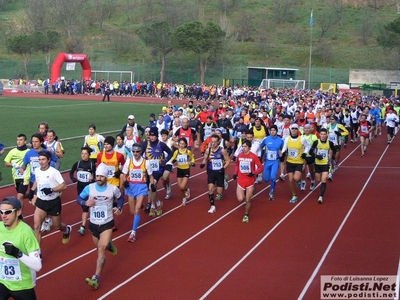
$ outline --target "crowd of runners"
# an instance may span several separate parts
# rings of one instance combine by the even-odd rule
[[[95,274],[85,280],[92,287],[97,289],[105,261],[106,250],[117,255],[117,249],[110,239],[116,226],[113,216],[122,213],[123,203],[127,200],[132,220],[132,229],[126,241],[135,242],[143,211],[151,217],[160,216],[163,211],[163,201],[178,199],[184,207],[190,198],[190,176],[192,168],[197,168],[196,158],[200,159],[199,169],[206,169],[209,205],[205,211],[212,214],[217,212],[217,201],[222,200],[229,181],[226,170],[232,168],[237,200],[245,203],[242,223],[250,222],[251,201],[256,183],[266,182],[270,184],[269,192],[265,195],[269,200],[297,202],[299,191],[306,191],[308,182],[312,192],[320,181],[320,187],[315,198],[317,203],[323,204],[328,180],[332,181],[340,165],[341,149],[347,147],[348,143],[360,143],[360,160],[368,153],[368,149],[378,135],[387,135],[386,143],[390,144],[399,127],[400,102],[397,97],[369,96],[351,93],[336,95],[328,92],[287,89],[260,90],[243,88],[241,93],[236,93],[237,89],[214,89],[207,93],[204,89],[199,98],[192,94],[186,102],[168,100],[160,110],[149,112],[148,124],[138,124],[133,114],[129,115],[127,122],[116,136],[103,136],[97,132],[96,124],[89,124],[88,134],[82,142],[81,157],[71,167],[69,174],[71,181],[76,182],[77,202],[82,207],[82,223],[77,233],[84,236],[89,229],[98,252]],[[67,187],[59,171],[60,163],[65,153],[61,140],[45,121],[38,125],[38,132],[30,136],[21,133],[17,135],[17,146],[5,155],[5,166],[11,168],[16,190],[15,197],[7,197],[1,204],[1,214],[3,222],[0,228],[0,239],[9,228],[5,224],[7,220],[17,226],[23,217],[24,198],[29,198],[29,202],[35,206],[33,232],[37,242],[25,253],[18,244],[13,245],[18,251],[9,246],[0,251],[0,256],[9,259],[10,264],[26,256],[41,256],[40,245],[42,232],[54,229],[62,231],[62,243],[68,243],[72,227],[61,222],[61,194]],[[275,194],[277,180],[287,181],[291,196],[289,199],[276,199]],[[5,287],[10,293],[20,287],[13,276],[0,278],[0,290]],[[179,191],[173,196],[171,186],[171,175],[174,171]],[[33,290],[34,277],[24,276],[29,281],[23,286]],[[28,264],[20,266],[24,271],[41,269]],[[23,294],[26,299],[34,299],[31,294]],[[165,193],[160,193],[159,187],[164,187]],[[15,219],[9,220],[15,212]]]

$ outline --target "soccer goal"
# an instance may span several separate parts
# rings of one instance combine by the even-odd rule
[[[261,89],[276,88],[288,88],[301,89],[305,89],[305,80],[294,80],[274,79],[263,79],[261,83],[259,88]]]
[[[104,79],[108,81],[114,81],[116,80],[120,82],[124,81],[128,81],[131,83],[135,82],[134,81],[134,73],[131,71],[110,71],[92,70],[92,80],[100,80]]]

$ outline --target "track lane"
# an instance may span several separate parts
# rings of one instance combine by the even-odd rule
[[[400,175],[400,162],[397,158],[398,141],[394,140],[377,167],[348,220],[341,231],[323,263],[314,280],[304,292],[304,299],[316,299],[320,297],[320,288],[319,279],[321,275],[397,275],[399,266],[400,230],[398,223],[398,213],[400,209],[400,203],[397,196],[400,192],[400,186],[397,179]],[[343,264],[337,264],[340,260]]]
[[[108,263],[106,267],[106,271],[107,277],[111,275],[114,282],[114,279],[118,279],[117,282],[121,282],[123,279],[119,270],[121,265],[129,267],[132,275],[132,265],[138,263],[138,265],[142,267],[149,264],[152,260],[146,258],[146,254],[153,257],[153,253],[157,253],[159,255],[166,252],[165,249],[159,253],[158,250],[153,248],[164,248],[164,244],[161,240],[161,244],[159,238],[164,234],[157,229],[161,227],[169,229],[169,225],[173,225],[174,230],[173,233],[177,235],[191,236],[186,229],[188,226],[192,233],[197,229],[198,229],[194,223],[198,222],[198,218],[193,218],[201,215],[201,219],[208,218],[209,215],[206,214],[206,209],[207,211],[209,207],[208,196],[203,196],[200,201],[197,200],[190,204],[184,208],[186,210],[191,207],[196,208],[193,212],[189,214],[188,222],[183,222],[187,219],[181,220],[182,215],[176,217],[176,214],[168,216],[168,223],[165,217],[165,225],[161,218],[157,220],[150,226],[147,225],[139,230],[140,234],[140,243],[144,244],[142,238],[147,240],[150,237],[154,237],[155,239],[148,243],[146,248],[139,253],[134,252],[133,256],[140,257],[140,264],[137,259],[131,258],[132,254],[131,252],[126,252],[124,256],[125,258],[122,262],[118,259],[120,256],[122,250],[121,248],[120,253],[117,257],[113,257],[110,255],[108,255],[109,261],[112,263]],[[264,200],[259,200],[259,198],[255,199],[253,208],[251,216],[251,221],[248,225],[256,223],[262,227],[258,219],[267,216],[274,220],[276,225],[277,220],[273,219],[273,215],[271,216],[267,213],[272,213],[277,215],[281,212],[288,212],[288,207],[291,208],[294,206],[289,205],[286,200],[287,189],[287,182],[279,182],[277,188],[277,200],[271,203],[272,202],[264,201],[268,193],[265,193],[265,197],[264,195],[258,196]],[[59,259],[62,256],[62,260],[68,261],[71,257],[77,257],[74,255],[79,255],[79,253],[82,253],[82,246],[90,251],[93,247],[90,237],[86,236],[81,239],[77,239],[77,244],[71,244],[75,238],[80,238],[74,235],[69,244],[65,246],[61,244],[58,240],[62,238],[58,235],[56,243],[51,239],[49,239],[49,244],[54,245],[54,253],[61,253],[63,255],[49,254],[45,258],[45,265],[49,264],[53,257],[55,258],[54,265],[60,264]],[[72,270],[68,267],[62,271],[58,271],[53,275],[45,278],[46,282],[50,278],[55,277],[54,285],[55,283],[58,287],[57,278],[60,279],[60,273],[65,274],[76,274],[72,277],[77,277],[76,282],[77,286],[84,286],[83,290],[80,291],[80,296],[85,295],[87,287],[82,280],[84,279],[83,277],[88,275],[82,273],[82,269],[89,270],[87,271],[91,274],[94,267],[95,254],[93,253],[87,255],[88,259],[85,258],[77,261],[77,262],[72,264]],[[234,232],[234,238],[235,242],[241,235],[241,229],[243,229],[243,224],[241,224],[241,219],[243,212],[243,207],[231,214],[233,215],[226,218],[228,219],[234,219],[232,226],[228,224],[227,228],[227,232],[229,233],[238,226],[239,230]],[[230,189],[227,193],[230,197],[229,198],[217,203],[217,209],[218,207],[217,215],[228,210],[232,204],[234,208],[237,203],[236,198],[234,194],[234,189],[232,189],[233,185],[231,183]],[[120,229],[128,231],[131,225],[132,219],[130,215],[127,222],[124,220],[119,223],[119,219],[117,217],[117,224]],[[192,252],[197,254],[204,253],[197,250],[202,248],[195,248],[190,253],[189,257],[186,257],[186,250],[183,255],[177,255],[182,259],[172,263],[180,266],[183,256],[185,260],[189,260]],[[259,286],[261,287],[265,286],[265,283],[257,279],[259,276],[257,272],[255,277],[252,278],[257,280],[252,280],[251,284],[254,288],[252,290],[263,291],[256,288]],[[214,265],[213,269],[211,271],[208,267],[208,272],[218,272],[218,274],[222,274],[228,270],[232,266],[232,262],[230,261],[231,265],[227,264],[223,270],[219,270],[219,264]],[[106,281],[102,281],[101,290],[104,293],[108,289],[112,288],[114,283]],[[253,235],[260,236],[256,231],[249,231],[243,240],[248,242],[248,246],[247,250],[250,249],[249,246],[253,240],[252,238],[250,241],[246,238]],[[138,277],[129,287],[128,291],[126,295],[132,296],[132,289],[136,290],[138,281],[140,277]],[[151,276],[150,282],[153,287],[155,281],[158,283],[163,280],[167,280],[171,277],[165,278],[165,276],[160,278]],[[236,245],[236,243],[228,240],[228,246],[221,245],[226,248],[229,254],[232,249],[232,245]],[[74,213],[69,213],[66,215],[72,215],[76,223],[77,217],[76,219],[77,214],[76,209],[78,209],[80,215],[80,208],[76,205],[77,208],[71,210]],[[236,288],[241,286],[245,287],[247,284],[239,284],[239,286],[235,284],[234,287],[228,285],[227,289],[227,293]],[[338,182],[339,177],[335,177],[335,181],[328,186],[326,199],[328,196],[328,191],[332,190],[331,186],[336,186],[336,182]],[[202,287],[201,292],[197,294],[200,295],[206,291],[212,284],[208,284],[203,286]],[[91,291],[89,290],[87,295],[91,298],[96,296],[98,291]],[[224,238],[222,238],[217,242],[221,243],[225,241],[225,239],[231,239],[233,236],[228,236],[225,234]],[[165,201],[169,210],[169,203],[175,202],[175,205],[179,204],[179,200],[174,200],[170,201]],[[70,251],[70,245],[73,245],[73,248],[81,248],[77,253]],[[191,182],[196,184],[202,182],[206,182],[205,176],[203,179],[196,180]],[[262,205],[263,205],[261,201],[268,203],[264,206],[268,208],[267,212],[261,209]],[[174,271],[171,275],[175,278],[172,282],[177,282],[177,275]],[[202,259],[199,261],[193,260],[196,266],[202,263],[204,264]],[[331,213],[336,213],[335,209],[329,211],[326,215],[327,217]],[[311,233],[316,234],[320,231],[315,229],[310,231]],[[171,263],[167,260],[160,265],[164,264],[170,265]],[[144,293],[143,296],[147,296],[149,291],[143,290]],[[185,292],[191,290],[189,286],[185,287]],[[257,188],[259,190],[265,185],[258,185]],[[38,282],[38,289],[41,285],[41,279]],[[182,238],[174,237],[178,239],[175,244],[178,243],[178,240],[182,240]],[[139,243],[135,244],[135,251],[138,247]],[[278,260],[284,258],[279,256],[275,258]],[[215,295],[216,291],[212,292],[212,298]],[[220,223],[230,223],[226,220]],[[162,223],[163,225],[152,226],[153,225]],[[178,190],[174,189],[175,195],[177,195],[177,191]],[[344,171],[344,170],[348,168],[342,168],[340,172]],[[68,255],[64,256],[67,252],[72,252]],[[86,267],[86,260],[90,261]],[[197,238],[194,244],[199,243]],[[62,246],[61,251],[56,250]],[[340,212],[340,207],[337,207],[338,212]],[[219,230],[213,229],[211,230],[219,232]],[[79,242],[84,238],[85,242]],[[280,243],[278,242],[275,246],[276,248]],[[184,267],[180,267],[180,269],[187,269]],[[255,272],[250,272],[245,274],[251,274]],[[142,263],[142,259],[147,263]],[[224,205],[228,203],[230,204],[228,206]],[[120,231],[115,234],[119,235]],[[259,258],[256,263],[260,262]],[[373,151],[367,153],[369,155]],[[244,245],[240,244],[240,248]],[[112,272],[111,268],[110,264],[112,264]],[[68,286],[70,286],[70,282],[68,282]],[[135,295],[139,295],[142,293],[138,293]],[[165,296],[164,292],[161,296]],[[110,300],[114,297],[110,296]],[[71,282],[71,287],[74,282]],[[192,195],[194,190],[194,189],[192,189]],[[282,204],[282,208],[281,206],[277,204]],[[180,208],[179,210],[181,213],[182,211]],[[205,216],[201,214],[204,212]],[[300,261],[303,259],[299,257]],[[235,217],[232,216],[236,213]],[[351,184],[349,188],[352,188]],[[309,202],[309,199],[305,200]],[[71,205],[66,207],[72,207]],[[259,211],[260,215],[257,215]],[[193,228],[194,225],[197,228]],[[173,245],[169,246],[173,248]],[[199,282],[203,284],[203,281]],[[125,289],[121,289],[122,292]],[[73,196],[67,196],[70,197],[75,197]],[[219,235],[215,237],[220,237]],[[124,240],[122,246],[125,242]],[[191,277],[186,275],[186,277]],[[68,288],[66,290],[68,293]],[[322,222],[323,220],[318,221]],[[122,248],[125,250],[125,247]],[[135,270],[140,269],[136,268]],[[347,169],[351,170],[351,168]],[[146,277],[146,275],[142,277]],[[149,288],[151,289],[151,285]],[[192,272],[196,271],[189,271]],[[232,294],[236,295],[235,293]],[[184,226],[181,225],[184,224]],[[235,234],[238,233],[238,235]],[[116,242],[119,243],[119,241]],[[153,246],[156,245],[156,247]],[[136,291],[139,292],[139,290]]]

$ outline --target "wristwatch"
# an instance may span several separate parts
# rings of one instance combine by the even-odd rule
[[[20,250],[17,255],[17,257],[18,259],[22,257],[23,255],[23,254]]]

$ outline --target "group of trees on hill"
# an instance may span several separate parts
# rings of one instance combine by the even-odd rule
[[[164,82],[165,73],[166,57],[173,49],[194,53],[198,56],[201,78],[201,83],[204,83],[205,75],[210,58],[222,51],[221,43],[226,35],[219,25],[212,22],[208,22],[204,25],[198,21],[186,23],[173,30],[167,22],[163,21],[161,22],[156,22],[147,27],[143,27],[137,32],[140,37],[147,46],[157,52],[160,56],[161,60],[160,81]],[[17,35],[7,40],[7,48],[11,51],[20,55],[24,63],[26,79],[30,79],[27,68],[30,55],[35,52],[41,52],[45,55],[47,68],[50,75],[50,51],[56,49],[61,38],[58,32],[49,30],[44,35],[41,31],[36,31],[30,35]]]
[[[4,23],[9,29],[5,31],[7,51],[20,55],[24,63],[27,79],[28,75],[27,67],[30,55],[40,53],[45,54],[46,64],[50,71],[50,53],[56,50],[73,53],[86,53],[90,59],[97,59],[96,49],[100,47],[109,49],[113,60],[118,61],[140,58],[160,62],[160,81],[164,82],[168,59],[170,53],[191,52],[197,57],[201,82],[203,82],[208,66],[216,61],[229,60],[229,55],[241,43],[251,43],[250,51],[259,59],[254,61],[267,64],[271,54],[278,43],[291,43],[293,47],[284,47],[287,49],[302,45],[306,48],[309,41],[308,30],[309,9],[306,15],[301,13],[305,0],[256,1],[252,0],[67,0],[0,0],[0,15],[3,8],[23,3],[23,7]],[[389,22],[380,30],[378,40],[373,29],[376,23],[373,13],[388,5],[395,5],[394,0],[320,0],[315,4],[321,8],[314,10],[314,54],[321,63],[332,63],[334,55],[333,41],[337,38],[336,32],[345,29],[349,21],[354,22],[350,15],[350,9],[365,9],[359,16],[359,46],[368,46],[374,44],[393,48],[399,39],[393,39],[400,31],[400,21]],[[304,55],[296,61],[300,65],[307,65],[308,56]],[[304,24],[300,25],[301,19]]]

